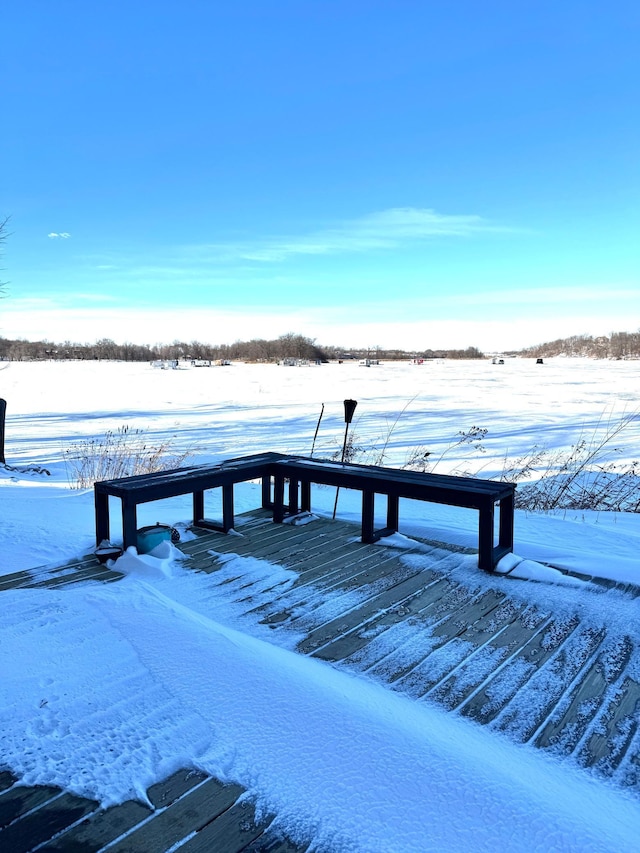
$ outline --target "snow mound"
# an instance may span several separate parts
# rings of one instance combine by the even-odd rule
[[[156,547],[146,554],[139,554],[135,546],[130,546],[111,566],[114,570],[126,575],[141,578],[171,577],[181,570],[180,562],[188,558],[168,540],[159,543]]]

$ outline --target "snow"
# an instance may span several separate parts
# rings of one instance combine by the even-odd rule
[[[332,666],[293,652],[301,635],[250,621],[236,602],[235,585],[252,581],[257,605],[287,594],[297,575],[292,571],[256,558],[214,554],[223,564],[216,578],[191,572],[181,552],[165,541],[149,555],[126,551],[116,563],[126,578],[114,584],[3,591],[0,612],[0,760],[29,784],[54,784],[108,804],[145,796],[146,788],[181,767],[196,767],[247,787],[260,810],[275,813],[282,829],[327,851],[631,851],[637,849],[640,802],[621,789],[514,741],[526,717],[487,731],[432,704],[386,690],[375,674],[430,641],[404,622],[397,625],[393,647],[371,645],[360,669]],[[194,447],[194,464],[270,450],[308,455],[323,401],[327,410],[318,434],[317,455],[340,449],[343,434],[342,399],[359,400],[353,427],[359,444],[386,443],[386,462],[400,465],[415,444],[443,454],[442,474],[476,461],[486,475],[500,471],[502,460],[539,444],[566,447],[587,429],[603,429],[603,412],[629,412],[637,402],[638,365],[632,362],[549,361],[542,367],[511,359],[498,369],[487,362],[386,365],[378,372],[347,364],[286,370],[273,366],[234,365],[224,370],[153,371],[148,364],[14,363],[0,373],[0,396],[7,399],[6,457],[9,467],[0,478],[3,514],[0,542],[2,573],[59,565],[93,549],[93,491],[70,489],[64,455],[72,443],[124,424],[147,430],[150,442],[174,436],[181,448]],[[585,627],[608,626],[613,654],[625,635],[640,648],[636,599],[563,574],[558,569],[637,583],[640,516],[615,513],[567,512],[544,514],[516,512],[515,553],[503,559],[495,577],[477,571],[474,555],[457,554],[455,571],[478,589],[502,589],[514,575],[536,582],[509,585],[509,594],[581,620]],[[476,544],[476,516],[467,510],[402,502],[400,532],[377,546],[397,549],[403,560],[428,568],[429,549],[406,554],[412,535],[469,548]],[[140,507],[139,526],[162,520],[184,531],[192,503],[187,497]],[[457,432],[475,426],[489,428],[483,456],[470,458],[468,448],[448,449]],[[259,506],[260,486],[249,483],[236,487],[236,512]],[[359,515],[359,496],[341,489],[338,515],[356,521]],[[316,489],[313,495],[313,513],[331,515],[335,489]],[[638,422],[618,442],[621,458],[632,459],[637,451]],[[452,644],[428,659],[434,669],[462,651]],[[304,627],[304,611],[291,624]],[[474,666],[489,666],[480,654]]]

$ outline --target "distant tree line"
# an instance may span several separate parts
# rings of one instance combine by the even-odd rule
[[[214,345],[198,341],[175,341],[170,344],[137,344],[129,342],[117,343],[106,337],[93,343],[80,344],[68,341],[57,343],[46,340],[42,341],[12,340],[0,338],[0,357],[18,361],[27,360],[95,360],[150,361],[161,359],[220,359],[258,361],[276,361],[289,357],[304,359],[323,360],[327,357],[323,349],[316,345],[314,341],[301,335],[287,334],[275,340],[256,340]]]
[[[605,336],[592,337],[587,335],[576,335],[531,347],[511,354],[532,357],[551,357],[555,356],[584,357],[611,359],[633,359],[640,358],[640,329],[636,332],[613,332],[609,337]]]
[[[380,347],[373,347],[361,349],[344,349],[336,347],[325,347],[325,351],[331,359],[337,360],[373,358],[388,361],[412,359],[416,358],[431,359],[439,358],[462,359],[484,359],[484,354],[475,347],[469,347],[463,350],[459,349],[426,349],[418,351],[408,351],[400,349],[387,349]]]
[[[255,339],[227,344],[210,344],[198,341],[175,341],[171,344],[144,345],[131,343],[117,343],[110,339],[104,338],[92,344],[81,344],[68,341],[59,344],[47,340],[41,341],[13,340],[0,337],[0,358],[17,361],[38,360],[96,360],[151,361],[163,359],[193,360],[228,360],[273,363],[289,358],[313,361],[343,360],[369,358],[388,360],[406,360],[413,357],[428,358],[483,359],[483,353],[475,347],[459,350],[438,350],[426,349],[418,352],[374,347],[363,349],[349,349],[319,346],[314,340],[299,334],[289,333],[272,340]]]
[[[272,340],[254,339],[226,344],[211,344],[198,341],[175,341],[170,344],[148,344],[121,343],[105,338],[91,344],[85,343],[15,340],[0,337],[0,358],[18,361],[35,360],[95,360],[150,361],[162,359],[195,360],[228,360],[273,363],[289,358],[313,361],[345,360],[371,358],[388,361],[418,358],[481,359],[486,356],[476,346],[463,349],[426,349],[408,351],[396,348],[390,349],[377,346],[350,349],[333,346],[322,346],[302,334],[289,333]],[[640,359],[640,330],[636,332],[615,332],[608,336],[575,335],[506,354],[526,357],[550,357],[559,356],[610,359]]]

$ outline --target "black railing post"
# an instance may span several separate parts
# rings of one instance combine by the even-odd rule
[[[5,465],[6,463],[4,450],[5,428],[6,400],[0,398],[0,464]]]

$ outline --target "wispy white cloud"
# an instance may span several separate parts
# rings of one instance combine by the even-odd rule
[[[277,264],[296,258],[357,254],[411,248],[434,239],[450,239],[455,240],[484,235],[523,233],[522,229],[501,225],[472,214],[451,215],[439,213],[431,209],[406,207],[375,212],[356,219],[340,221],[330,227],[305,233],[274,236],[258,235],[252,238],[187,245],[168,245],[155,249],[152,261],[145,253],[80,255],[76,258],[104,276],[116,271],[121,279],[128,278],[140,281],[177,280],[182,283],[204,281],[210,286],[225,285],[230,275],[241,280],[246,276],[256,276],[259,263],[265,271]],[[51,233],[50,238],[63,237],[62,233]],[[224,282],[215,277],[224,270]]]
[[[71,234],[67,232],[52,232],[47,235],[50,239],[56,239],[60,238],[63,239],[67,239],[71,237]]]
[[[405,244],[420,242],[439,237],[464,238],[482,234],[515,233],[518,229],[498,225],[475,215],[454,215],[442,214],[430,209],[404,207],[376,212],[357,219],[343,221],[332,227],[303,235],[283,236],[231,244],[210,244],[202,248],[215,255],[221,260],[241,259],[253,261],[276,262],[285,260],[293,256],[338,254],[393,249]]]

